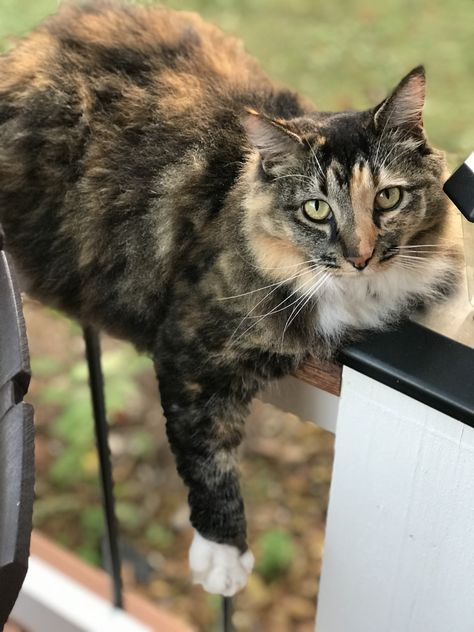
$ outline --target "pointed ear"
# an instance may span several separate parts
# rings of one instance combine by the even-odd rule
[[[273,119],[257,112],[247,107],[246,111],[242,118],[242,124],[252,145],[258,150],[262,159],[262,165],[265,171],[268,172],[278,165],[284,163],[288,164],[294,162],[300,151],[305,148],[304,142],[297,132],[291,129],[291,124],[287,121],[279,119]]]
[[[416,134],[422,133],[423,129],[422,110],[424,105],[425,95],[425,71],[423,66],[418,66],[407,75],[401,81],[389,97],[384,100],[374,111],[374,123],[377,131],[386,130],[401,127],[408,128]]]

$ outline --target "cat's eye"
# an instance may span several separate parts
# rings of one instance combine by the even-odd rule
[[[309,200],[303,204],[303,211],[306,217],[313,221],[319,222],[323,221],[327,219],[331,213],[331,207],[325,201],[321,200]]]
[[[402,197],[402,191],[400,187],[390,187],[383,190],[376,194],[375,201],[375,208],[381,211],[385,211],[394,209],[399,203]]]

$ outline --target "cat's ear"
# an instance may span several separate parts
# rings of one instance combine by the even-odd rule
[[[296,160],[305,147],[304,141],[295,130],[291,128],[291,123],[284,120],[270,118],[251,109],[247,108],[241,120],[250,142],[260,153],[263,169],[268,173],[277,171],[279,166],[291,164]]]
[[[418,66],[404,77],[388,98],[387,98],[378,106],[374,109],[374,123],[377,131],[383,133],[382,131],[397,128],[404,128],[416,134],[423,134],[423,125],[422,114],[425,98],[425,71],[423,66]]]

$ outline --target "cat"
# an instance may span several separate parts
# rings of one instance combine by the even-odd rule
[[[154,359],[168,436],[181,477],[189,489],[190,518],[195,531],[189,559],[194,579],[210,592],[231,596],[245,585],[253,564],[239,483],[237,455],[249,402],[262,386],[295,370],[309,354],[328,359],[360,332],[384,328],[406,317],[415,307],[444,299],[458,283],[459,257],[443,240],[449,209],[441,188],[445,170],[444,154],[429,145],[421,120],[426,86],[423,66],[410,71],[384,101],[366,111],[318,112],[308,100],[271,81],[238,41],[194,14],[158,8],[101,2],[66,5],[0,58],[0,217],[8,250],[31,295],[79,320],[131,342]]]

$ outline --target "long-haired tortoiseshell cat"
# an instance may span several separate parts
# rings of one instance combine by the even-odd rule
[[[295,369],[308,354],[327,358],[358,331],[381,328],[407,315],[417,305],[442,299],[457,282],[457,255],[442,245],[448,209],[440,184],[445,170],[443,155],[428,144],[421,122],[426,80],[421,66],[411,71],[381,104],[366,111],[319,112],[297,95],[273,83],[235,40],[189,12],[102,3],[67,5],[0,59],[0,220],[6,236],[6,245],[32,295],[133,344],[154,358],[170,442],[180,474],[188,488],[192,523],[196,531],[189,558],[194,576],[208,591],[230,595],[244,586],[254,560],[247,547],[244,508],[239,487],[237,459],[248,403],[262,385]]]

